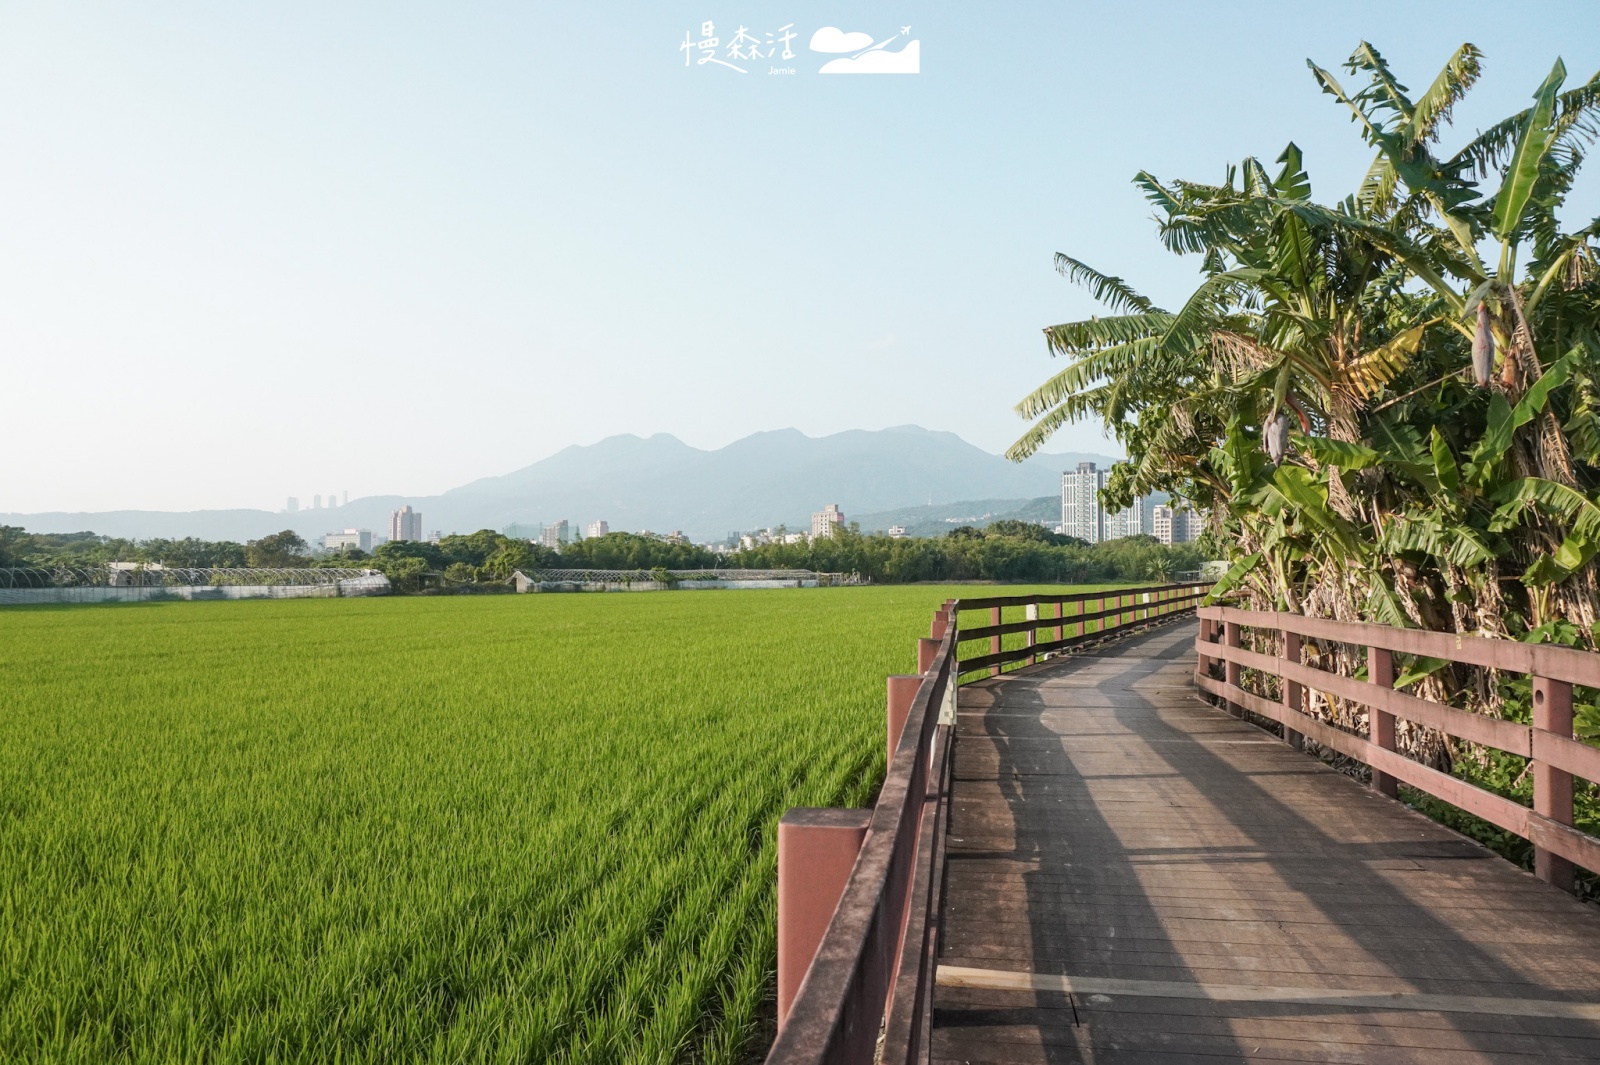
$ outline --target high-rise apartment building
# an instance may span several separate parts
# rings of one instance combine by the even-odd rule
[[[1060,531],[1092,543],[1138,535],[1149,535],[1153,533],[1156,505],[1154,496],[1138,497],[1129,508],[1108,513],[1104,508],[1098,495],[1106,486],[1110,471],[1098,469],[1094,462],[1081,462],[1075,470],[1064,472],[1062,476],[1062,503]]]
[[[288,497],[286,510],[289,514],[297,513],[299,508],[299,502],[297,497]]]
[[[321,495],[314,495],[312,509],[321,509],[322,505],[322,499]]]
[[[422,524],[420,512],[415,512],[409,504],[391,513],[389,535],[390,541],[422,541]]]
[[[1098,470],[1094,462],[1080,462],[1076,470],[1064,472],[1062,476],[1062,500],[1061,523],[1063,533],[1095,544],[1106,537],[1099,492],[1104,488],[1109,471]]]
[[[610,531],[608,522],[601,520],[597,520],[588,525],[586,531],[586,538],[597,538],[607,536]]]
[[[541,542],[543,546],[553,550],[559,551],[569,538],[569,522],[564,519],[557,522],[545,525],[541,535]]]
[[[1163,544],[1189,543],[1198,539],[1203,532],[1204,524],[1202,515],[1187,505],[1180,504],[1176,506],[1164,505],[1155,507],[1151,533]]]
[[[816,538],[828,538],[833,536],[838,529],[842,527],[844,516],[842,511],[837,504],[827,504],[822,511],[813,513],[811,517],[811,537]]]
[[[1104,539],[1109,540],[1138,535],[1151,535],[1153,530],[1154,512],[1156,505],[1154,496],[1136,497],[1132,506],[1124,510],[1105,514],[1104,519]]]

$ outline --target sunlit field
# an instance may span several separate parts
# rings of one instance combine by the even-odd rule
[[[104,1061],[734,1061],[759,1033],[774,962],[775,821],[788,806],[867,803],[882,776],[884,676],[914,669],[914,641],[946,596],[1022,592],[1023,588],[894,588],[195,603],[0,609],[0,1059]]]

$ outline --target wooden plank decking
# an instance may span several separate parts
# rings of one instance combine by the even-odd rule
[[[1198,699],[1192,685],[1194,622],[1184,620],[1077,657],[1047,663],[962,689],[948,847],[940,985],[936,995],[932,1055],[937,1062],[1440,1062],[1600,1061],[1600,908],[1579,902],[1462,838]]]

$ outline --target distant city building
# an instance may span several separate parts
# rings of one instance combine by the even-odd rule
[[[601,520],[597,520],[588,525],[586,531],[586,538],[600,538],[608,535],[610,531],[608,522]]]
[[[325,549],[330,552],[342,551],[354,548],[364,551],[371,551],[374,545],[372,530],[349,528],[339,532],[329,532],[324,539]]]
[[[321,509],[322,505],[322,496],[319,494],[313,496],[313,502],[312,509]]]
[[[1061,525],[1064,533],[1095,544],[1105,538],[1099,491],[1105,487],[1108,471],[1098,470],[1095,462],[1079,462],[1077,470],[1064,472],[1062,478],[1062,502]]]
[[[1132,507],[1120,511],[1105,514],[1103,518],[1104,528],[1104,539],[1109,540],[1138,535],[1150,535],[1152,528],[1154,504],[1154,498],[1150,496],[1136,498]]]
[[[564,519],[554,523],[545,525],[541,535],[541,544],[550,549],[558,551],[569,540],[569,522]]]
[[[328,507],[331,509],[336,508],[340,505],[338,493],[336,492],[328,494]]]
[[[1170,544],[1184,541],[1174,538],[1174,508],[1167,505],[1159,505],[1154,508],[1152,526],[1152,533],[1158,541],[1164,544]]]
[[[288,497],[286,509],[288,513],[297,513],[299,508],[299,502],[297,497]]]
[[[542,523],[512,523],[503,528],[503,535],[509,538],[530,541],[537,540],[541,537],[544,527]]]
[[[1093,543],[1132,536],[1153,534],[1156,505],[1155,496],[1138,497],[1131,507],[1115,512],[1106,512],[1098,494],[1105,488],[1111,471],[1098,469],[1094,462],[1081,462],[1076,470],[1063,472],[1061,521],[1055,531]]]
[[[744,550],[750,550],[777,541],[781,542],[782,537],[776,537],[770,528],[755,531],[751,533],[740,535],[739,540],[739,549]]]
[[[434,545],[438,545],[444,536],[440,530],[433,530],[426,536],[426,542]]]
[[[845,517],[837,504],[827,504],[822,511],[813,513],[811,517],[811,537],[816,538],[825,538],[832,537],[841,526]]]
[[[891,525],[886,534],[891,538],[899,539],[900,538],[906,538],[908,535],[907,527],[903,525]]]
[[[1152,533],[1162,544],[1174,544],[1194,542],[1203,532],[1203,517],[1188,506],[1157,505],[1154,509]]]
[[[389,540],[394,541],[419,541],[423,539],[421,515],[408,504],[391,513],[389,528]]]

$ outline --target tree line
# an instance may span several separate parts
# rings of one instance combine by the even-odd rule
[[[1027,581],[1061,583],[1164,580],[1198,569],[1207,556],[1206,545],[1165,546],[1144,535],[1091,545],[1023,521],[996,521],[984,528],[959,527],[940,538],[892,538],[844,527],[830,537],[792,544],[772,543],[726,555],[684,542],[622,532],[566,544],[558,551],[488,530],[442,538],[438,543],[391,540],[369,553],[355,550],[313,558],[305,541],[290,529],[245,543],[158,539],[135,541],[84,533],[35,535],[14,527],[0,527],[0,566],[89,565],[117,560],[197,567],[298,566],[369,568],[383,572],[402,592],[419,590],[433,573],[445,587],[505,583],[516,570],[565,569],[649,570],[738,569],[795,569],[856,574],[878,583],[955,580]]]

